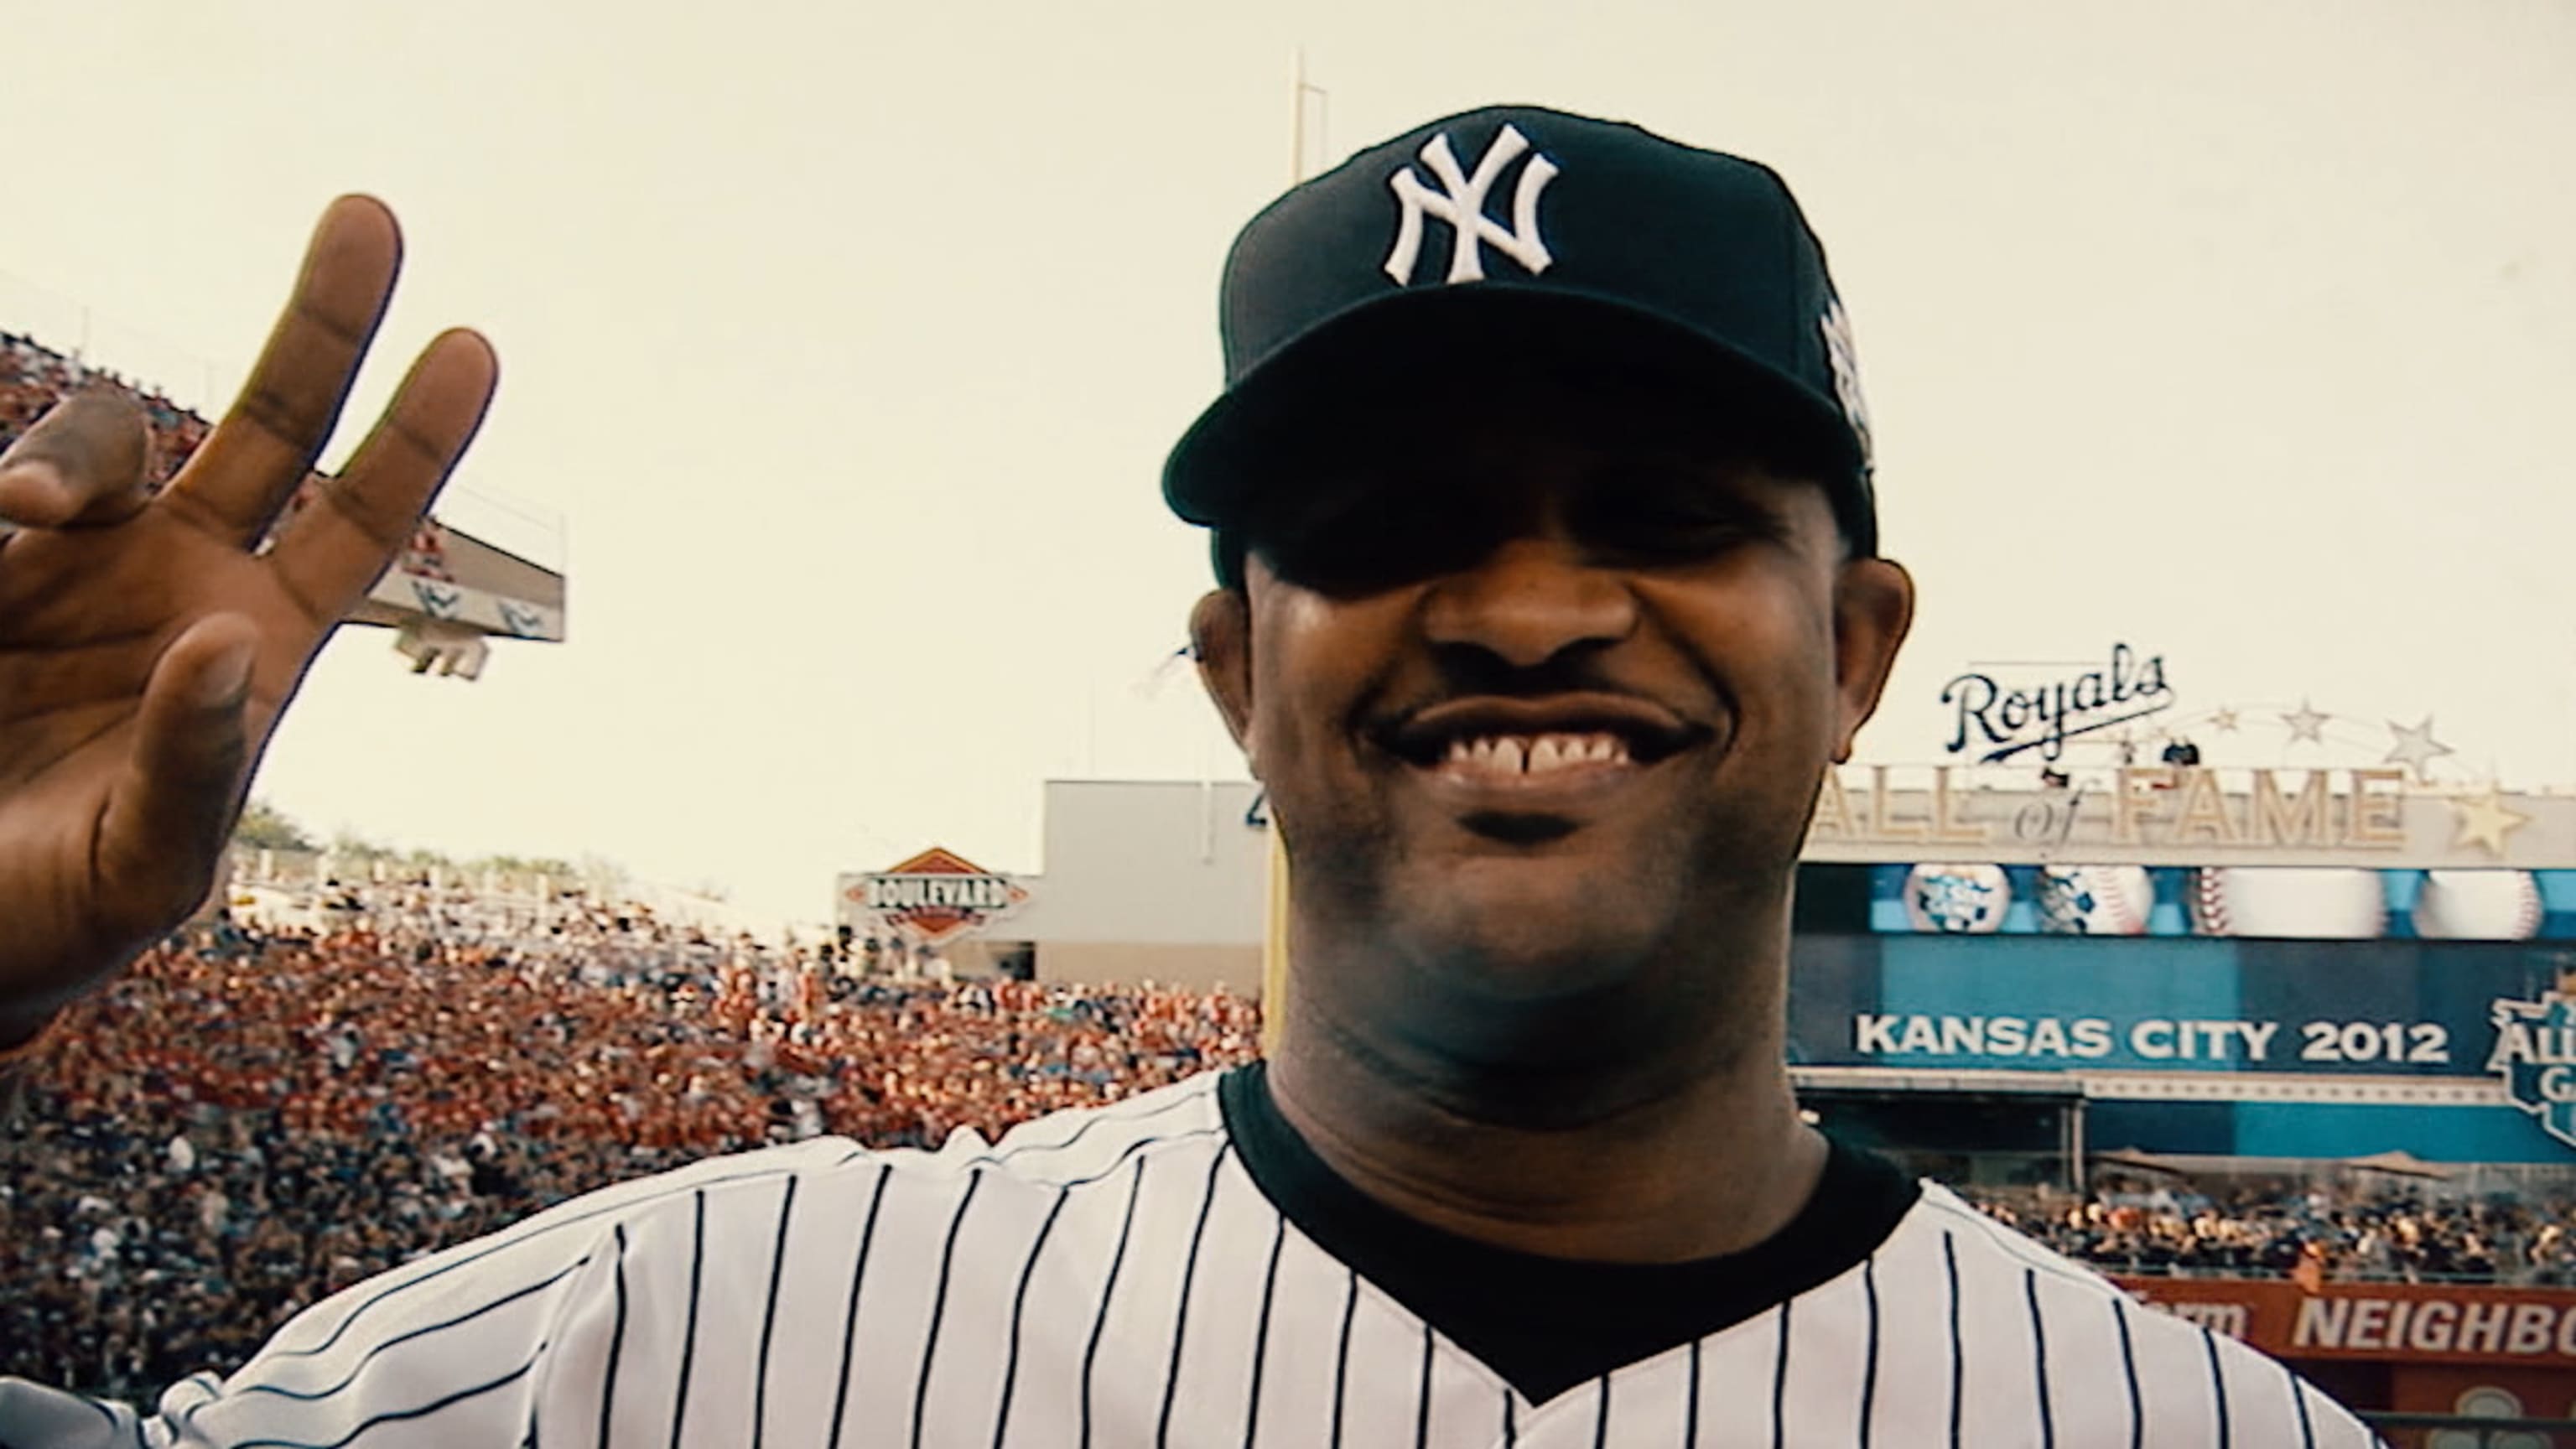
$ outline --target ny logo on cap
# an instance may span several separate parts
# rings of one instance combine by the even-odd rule
[[[1861,391],[1856,352],[1850,322],[1839,298],[1829,297],[1820,325],[1838,400],[1860,445],[1863,467],[1872,463],[1873,442],[1867,408]]]
[[[1484,280],[1482,248],[1490,243],[1534,276],[1545,271],[1553,259],[1539,232],[1537,211],[1540,195],[1560,170],[1547,156],[1533,153],[1523,167],[1513,201],[1513,226],[1508,230],[1484,213],[1485,198],[1506,167],[1530,147],[1528,139],[1507,123],[1480,159],[1472,176],[1463,174],[1445,133],[1433,137],[1418,153],[1443,188],[1432,192],[1409,164],[1393,174],[1389,182],[1401,208],[1398,235],[1383,268],[1398,286],[1411,285],[1419,255],[1426,212],[1447,222],[1453,230],[1453,249],[1446,281],[1451,284]]]

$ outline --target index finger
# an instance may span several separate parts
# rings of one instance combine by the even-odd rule
[[[164,494],[165,504],[232,542],[246,545],[262,533],[305,477],[338,421],[349,387],[387,307],[400,264],[401,238],[391,211],[371,197],[345,196],[327,208],[314,233],[292,294],[236,402]]]

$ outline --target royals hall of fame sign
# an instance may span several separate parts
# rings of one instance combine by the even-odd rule
[[[2139,721],[2170,708],[2175,700],[2161,655],[2141,655],[2125,643],[2117,643],[2099,666],[1984,666],[1956,676],[1943,687],[1939,702],[1953,712],[1953,730],[1945,748],[1952,756],[1967,756],[1975,764],[1996,764],[2033,757],[2051,763],[2061,758],[2069,741]]]

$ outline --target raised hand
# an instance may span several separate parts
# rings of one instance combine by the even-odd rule
[[[16,526],[0,543],[0,1049],[33,1033],[53,1010],[110,974],[188,914],[204,896],[260,753],[323,643],[401,548],[478,427],[497,381],[496,358],[478,334],[451,330],[429,344],[346,468],[290,520],[266,552],[256,551],[330,436],[394,286],[402,244],[393,214],[371,198],[337,200],[318,225],[293,292],[236,404],[164,491],[147,494],[145,419],[116,393],[86,392],[55,407],[0,458],[0,523]]]

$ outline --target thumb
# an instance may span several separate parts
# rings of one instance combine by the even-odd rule
[[[147,681],[131,754],[101,818],[97,860],[104,900],[147,915],[171,917],[148,928],[160,930],[198,904],[237,810],[249,748],[246,702],[260,639],[255,625],[241,615],[217,614],[194,623],[164,650]]]

